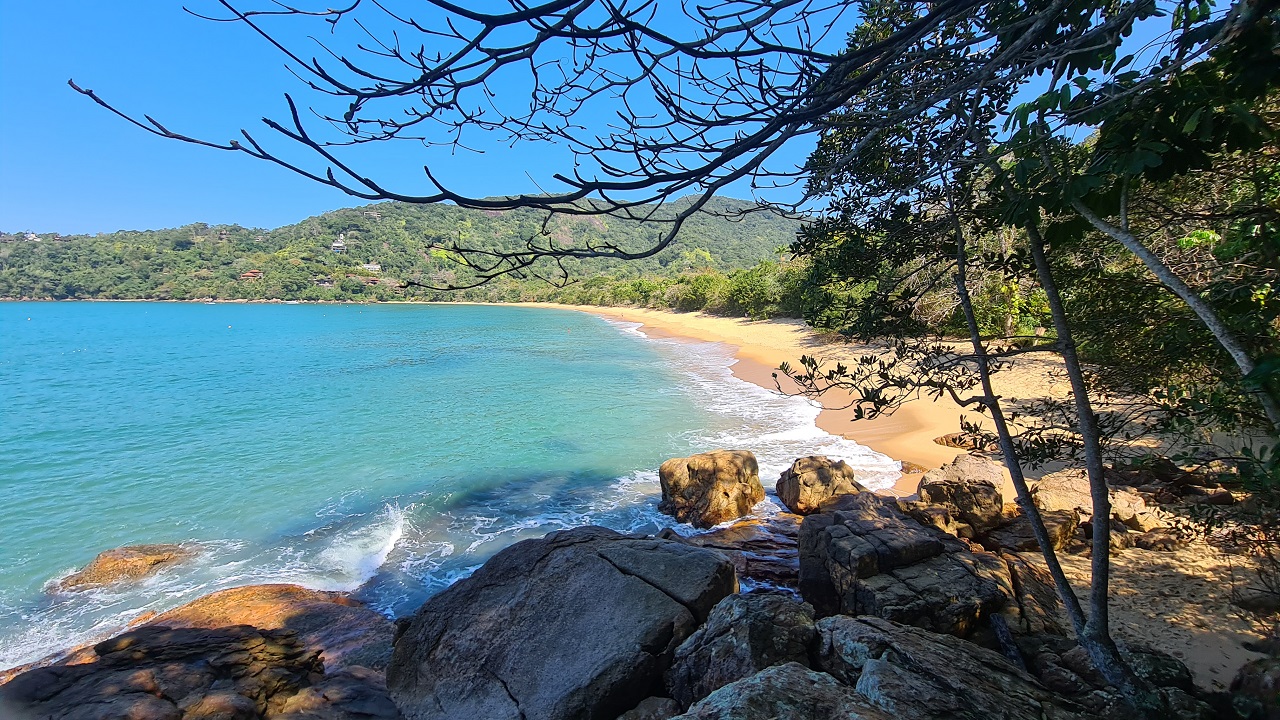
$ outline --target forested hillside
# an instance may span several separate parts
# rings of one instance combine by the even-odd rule
[[[562,263],[573,282],[561,288],[534,277],[506,277],[476,288],[443,292],[430,288],[470,284],[475,273],[444,249],[452,244],[512,251],[534,237],[565,247],[606,240],[625,248],[650,246],[668,226],[609,218],[557,215],[547,223],[545,213],[529,210],[486,212],[446,205],[414,205],[391,202],[334,211],[274,230],[197,224],[157,231],[123,231],[86,237],[0,233],[0,298],[106,299],[393,300],[399,299],[648,303],[652,294],[685,284],[691,287],[673,292],[670,304],[706,303],[708,293],[726,295],[721,304],[728,307],[732,277],[760,278],[762,261],[770,279],[778,274],[777,248],[793,243],[799,223],[766,212],[736,214],[751,207],[748,202],[725,199],[711,204],[709,214],[697,214],[684,225],[675,245],[650,258],[628,262],[606,259],[566,260]],[[548,276],[557,269],[550,264],[533,268]],[[755,312],[744,305],[743,314],[775,314]]]

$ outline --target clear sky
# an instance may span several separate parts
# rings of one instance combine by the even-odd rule
[[[190,16],[173,0],[131,0],[126,3],[89,2],[84,0],[0,1],[0,230],[74,233],[167,227],[198,221],[272,227],[353,202],[349,197],[248,158],[182,145],[145,134],[73,92],[65,83],[70,77],[129,108],[151,112],[178,127],[224,140],[268,108],[279,108],[281,92],[292,82],[279,59],[238,26],[212,23]]]
[[[75,233],[168,227],[194,222],[233,223],[254,227],[276,227],[331,209],[364,202],[243,155],[190,146],[149,135],[75,93],[66,84],[69,77],[129,112],[150,114],[175,131],[222,142],[237,137],[242,126],[269,137],[258,118],[285,116],[284,91],[298,92],[301,84],[286,70],[282,56],[242,25],[204,21],[184,11],[181,0],[131,0],[126,4],[82,0],[0,0],[0,230]],[[523,148],[432,159],[432,168],[448,175],[467,192],[477,196],[539,191],[534,179],[545,180],[552,171],[568,167],[568,155],[550,148]],[[372,152],[367,168],[380,179],[391,178],[398,190],[429,193],[421,173],[422,162],[409,145]],[[188,6],[210,14],[219,12],[213,0],[186,0]],[[803,162],[806,149],[790,153],[791,162]],[[747,188],[729,194],[747,196]]]

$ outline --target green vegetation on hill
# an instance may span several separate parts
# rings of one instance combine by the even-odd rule
[[[535,277],[504,277],[476,288],[440,292],[429,287],[471,284],[475,273],[442,248],[455,244],[511,252],[533,237],[562,246],[604,242],[635,250],[651,246],[668,226],[612,218],[557,215],[547,223],[545,213],[529,210],[485,212],[444,205],[414,205],[392,202],[334,211],[274,230],[200,224],[155,231],[126,231],[88,236],[0,234],[0,297],[44,299],[201,299],[377,301],[403,300],[556,301],[581,304],[642,305],[758,316],[798,312],[785,298],[792,295],[800,274],[795,265],[778,262],[777,248],[792,243],[800,223],[767,213],[734,214],[751,207],[746,202],[722,198],[685,224],[674,245],[652,257],[634,261],[603,259],[565,260],[562,264],[573,282],[561,288]],[[534,266],[538,275],[555,276],[555,267]],[[333,248],[338,240],[346,246],[341,253]]]

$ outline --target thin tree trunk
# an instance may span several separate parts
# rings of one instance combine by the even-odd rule
[[[1105,476],[1097,417],[1093,410],[1073,337],[1058,290],[1045,254],[1043,238],[1034,224],[1028,224],[1026,228],[1039,281],[1047,297],[1060,349],[1071,385],[1079,432],[1082,439],[1093,510],[1090,606],[1088,621],[1078,639],[1106,679],[1135,703],[1143,707],[1151,707],[1151,693],[1134,675],[1122,658],[1110,634],[1109,623],[1109,557],[1111,506]]]
[[[984,395],[982,403],[990,410],[1004,460],[1017,494],[1017,504],[1030,524],[1058,593],[1077,637],[1083,637],[1086,631],[1087,619],[1076,595],[1060,564],[1039,510],[1034,503],[1013,442],[1011,433],[992,385],[989,359],[981,338],[967,284],[967,256],[964,233],[957,216],[951,212],[957,244],[957,260],[956,289],[969,331],[971,344],[978,364],[979,376]]]
[[[1232,358],[1243,376],[1248,376],[1255,370],[1255,364],[1244,346],[1210,306],[1160,259],[1135,236],[1124,227],[1118,227],[1104,220],[1076,198],[1070,201],[1074,209],[1097,229],[1119,242],[1142,261],[1158,280],[1188,305]],[[1255,393],[1268,419],[1275,429],[1280,429],[1280,403],[1265,387],[1259,387]]]

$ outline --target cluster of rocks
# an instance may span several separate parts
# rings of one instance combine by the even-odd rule
[[[514,544],[395,624],[341,595],[285,586],[259,586],[215,593],[102,643],[17,675],[0,688],[0,717],[66,719],[251,720],[462,719],[736,720],[996,718],[1002,720],[1126,717],[1126,710],[1066,632],[1051,582],[1021,551],[1036,547],[1024,522],[1001,498],[999,466],[966,455],[922,478],[918,501],[903,502],[868,492],[847,464],[821,457],[800,458],[777,480],[777,496],[793,512],[725,524],[748,513],[765,497],[755,458],[746,451],[720,451],[671,461],[662,465],[663,511],[709,532],[686,537],[671,530],[652,538],[588,526]],[[1172,718],[1254,717],[1227,702],[1198,695],[1186,667],[1172,657],[1128,649],[1131,664],[1159,693]],[[1055,545],[1074,542],[1088,518],[1088,492],[1067,476],[1045,480],[1036,495]],[[1113,487],[1114,522],[1135,536],[1155,534],[1159,518],[1137,489]],[[1240,691],[1265,700],[1274,694],[1274,668],[1260,666]]]

